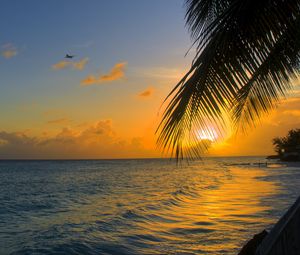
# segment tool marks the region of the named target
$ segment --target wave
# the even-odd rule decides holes
[[[0,254],[139,254],[143,255],[150,254],[203,254],[226,255],[236,253],[240,244],[252,235],[276,220],[292,199],[297,196],[299,191],[300,175],[298,169],[285,167],[277,168],[259,168],[252,164],[264,159],[235,158],[226,159],[209,159],[206,164],[195,163],[178,168],[168,161],[152,160],[97,161],[31,162],[1,162],[0,167]]]

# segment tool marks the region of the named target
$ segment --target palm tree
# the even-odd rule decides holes
[[[186,23],[189,28],[193,42],[196,47],[196,54],[190,68],[167,97],[165,101],[169,101],[158,129],[158,145],[165,150],[170,150],[177,158],[198,156],[206,147],[199,142],[196,129],[210,134],[212,125],[222,130],[226,124],[226,118],[230,118],[237,130],[244,130],[250,126],[254,126],[257,120],[276,106],[281,97],[286,95],[287,91],[292,87],[291,81],[299,75],[300,22],[300,0],[186,0]]]
[[[273,139],[273,143],[276,152],[281,159],[286,160],[292,159],[293,160],[299,160],[300,152],[300,129],[293,129],[288,132],[287,136],[283,137],[277,137]]]

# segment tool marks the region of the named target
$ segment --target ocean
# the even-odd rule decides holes
[[[49,161],[0,161],[0,254],[157,254],[236,254],[245,242],[258,232],[271,227],[300,194],[300,168],[274,163],[264,166],[255,163],[267,161],[261,157],[232,157],[228,158],[208,158],[177,166],[175,162],[165,159]]]

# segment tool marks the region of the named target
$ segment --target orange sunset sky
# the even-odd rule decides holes
[[[2,33],[0,44],[1,79],[0,112],[0,159],[91,158],[115,158],[162,157],[161,152],[155,147],[156,138],[154,134],[163,112],[162,102],[168,93],[188,69],[195,51],[192,49],[186,57],[184,56],[191,44],[184,18],[185,10],[181,0],[163,1],[123,1],[78,1],[61,1],[58,8],[57,1],[4,1],[6,7],[0,10],[2,19],[7,21],[0,24]],[[273,154],[272,144],[271,140],[276,136],[284,136],[290,128],[300,128],[300,104],[299,81],[294,81],[295,90],[271,113],[246,134],[239,134],[233,138],[230,128],[224,138],[215,143],[209,154],[219,156],[250,155],[264,155]],[[75,55],[74,59],[64,59],[66,53]]]

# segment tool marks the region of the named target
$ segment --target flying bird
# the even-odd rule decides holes
[[[76,56],[72,55],[67,54],[66,53],[65,58],[71,59]]]

